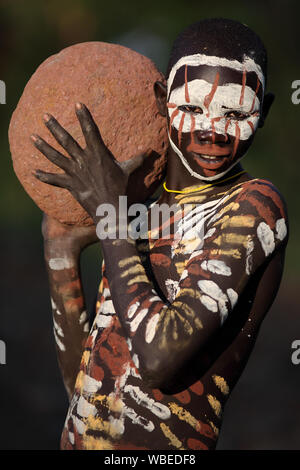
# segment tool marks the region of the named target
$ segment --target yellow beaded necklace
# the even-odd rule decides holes
[[[186,190],[180,191],[168,189],[166,186],[166,182],[163,183],[163,186],[166,191],[172,193],[186,194],[199,191],[204,189],[229,180],[242,174],[246,173],[246,170],[244,170],[231,176],[216,183],[211,183],[197,188],[192,190]]]

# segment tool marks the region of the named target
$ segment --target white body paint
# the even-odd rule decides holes
[[[229,301],[230,302],[232,309],[236,303],[238,299],[238,294],[231,288],[226,290],[227,296],[214,281],[210,280],[201,280],[197,282],[202,294],[200,300],[205,307],[209,310],[213,312],[217,312],[219,310],[221,322],[221,326],[223,324],[228,315],[228,309],[227,305]]]
[[[225,203],[228,198],[227,194],[221,198],[198,205],[180,220],[177,225],[177,230],[174,235],[174,241],[171,247],[171,257],[174,258],[177,249],[181,244],[181,252],[185,254],[191,253],[191,258],[201,253],[200,249],[203,245],[203,241],[215,232],[215,228],[209,229],[205,234],[205,222],[208,221],[207,225],[212,221],[216,213],[217,209],[221,204]],[[195,243],[183,244],[181,243],[186,240],[195,240]]]
[[[82,417],[94,416],[95,415],[97,411],[95,406],[91,404],[82,396],[80,396],[77,406],[77,413]]]
[[[178,292],[179,288],[179,282],[171,279],[167,279],[165,282],[165,284],[168,294],[167,299],[168,297],[169,302],[172,302],[175,298]]]
[[[242,84],[231,84],[229,85],[218,86],[213,99],[209,107],[209,118],[205,112],[192,114],[195,120],[195,131],[211,130],[211,120],[216,117],[221,117],[220,121],[214,121],[214,128],[216,133],[225,136],[225,126],[228,119],[224,115],[232,109],[247,113],[250,112],[253,100],[256,99],[252,113],[259,111],[260,102],[252,88],[245,85],[243,106],[239,104],[242,88]],[[212,85],[204,80],[197,79],[188,83],[190,102],[193,106],[198,106],[205,110],[204,102],[205,96],[209,94]],[[240,140],[246,140],[252,135],[252,131],[247,121],[251,121],[256,130],[259,120],[259,116],[250,115],[246,120],[238,122],[240,130]],[[179,125],[183,114],[185,114],[184,124],[181,132],[191,132],[192,120],[191,114],[180,110],[172,122],[172,126],[179,130]],[[171,91],[170,102],[180,105],[189,105],[185,99],[185,85]],[[231,120],[226,133],[235,137],[236,131],[235,121]],[[174,111],[171,107],[168,111],[170,118]],[[225,105],[227,109],[221,107]]]
[[[86,322],[87,318],[87,314],[86,310],[82,312],[79,318],[79,323],[82,324]]]
[[[206,271],[210,271],[210,272],[225,276],[230,276],[232,273],[230,267],[227,266],[224,261],[220,260],[210,260],[206,261],[202,261],[201,268]]]
[[[231,304],[231,306],[233,309],[238,300],[238,294],[231,288],[230,288],[226,291]]]
[[[86,424],[80,419],[76,416],[74,416],[73,421],[74,419],[74,424],[76,428],[78,433],[82,435],[84,432],[86,428]]]
[[[218,311],[218,307],[217,302],[210,297],[206,295],[202,295],[200,299],[201,303],[209,310],[216,313]]]
[[[269,255],[274,251],[275,247],[275,239],[274,234],[271,228],[264,222],[262,222],[258,225],[257,230],[257,235],[262,247],[264,252],[267,257]]]
[[[140,302],[136,301],[138,302],[136,302],[128,308],[127,314],[128,318],[132,318],[138,308],[140,304]]]
[[[102,384],[102,382],[100,381],[98,381],[91,377],[87,375],[84,375],[83,382],[83,389],[85,393],[97,393],[100,388],[101,388]]]
[[[53,324],[56,332],[59,336],[64,337],[64,334],[62,329],[58,323],[56,322],[54,318],[53,319]]]
[[[129,385],[124,386],[124,393],[129,393],[132,398],[140,405],[144,406],[161,419],[165,420],[171,417],[171,413],[168,407],[161,403],[157,402],[145,393],[137,386]]]
[[[112,312],[111,311],[114,309],[113,305],[112,300],[105,300],[102,305],[101,313],[103,314],[107,314]]]
[[[282,241],[286,236],[287,234],[287,228],[286,226],[285,219],[281,218],[276,221],[276,238]]]
[[[60,270],[69,269],[75,266],[72,260],[67,258],[51,258],[49,261],[49,265],[50,269],[55,270]]]
[[[170,88],[172,84],[176,73],[179,68],[185,65],[196,66],[202,65],[217,66],[228,67],[241,72],[245,69],[249,72],[255,72],[264,87],[264,76],[260,66],[252,59],[249,57],[245,56],[242,63],[236,60],[230,60],[225,58],[221,58],[216,56],[208,56],[204,54],[195,54],[188,56],[182,57],[173,67],[170,72],[167,84],[169,93]]]
[[[148,309],[142,309],[130,323],[130,326],[131,332],[135,332],[144,318],[147,314],[148,313]]]
[[[246,269],[246,274],[250,275],[251,274],[253,261],[252,260],[254,248],[254,243],[251,237],[249,238],[248,239],[246,249],[246,266],[245,271]]]
[[[111,315],[107,315],[99,314],[96,319],[96,323],[99,328],[105,328],[110,326],[113,318]]]
[[[55,328],[53,328],[54,335],[56,343],[58,347],[62,352],[66,351],[65,345],[62,342],[59,338],[56,332]]]
[[[157,313],[149,320],[146,327],[145,338],[145,339],[148,344],[151,343],[155,336],[156,328],[160,315]]]

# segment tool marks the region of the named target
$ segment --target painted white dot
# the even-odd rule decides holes
[[[127,312],[127,314],[128,318],[132,318],[132,317],[138,308],[140,304],[140,302],[135,302],[134,304],[130,306]]]
[[[79,319],[79,323],[82,324],[87,320],[87,312],[85,311],[83,311],[80,316]]]
[[[110,315],[106,315],[98,314],[96,318],[96,323],[99,328],[106,328],[110,326],[113,318],[114,317]]]
[[[148,313],[148,309],[146,308],[147,309],[142,309],[136,316],[132,322],[131,320],[130,326],[131,332],[135,332],[142,321],[147,314]]]
[[[209,310],[213,312],[217,312],[218,311],[218,307],[217,302],[210,297],[206,295],[202,295],[200,299],[201,303]]]
[[[286,236],[287,234],[287,229],[285,221],[285,219],[281,218],[282,219],[278,219],[276,223],[276,238],[282,241]]]
[[[156,326],[159,320],[160,315],[158,313],[153,316],[150,319],[147,323],[145,335],[145,339],[148,344],[151,343],[154,338],[156,331]]]
[[[49,261],[49,267],[53,270],[60,270],[69,269],[73,267],[74,265],[73,261],[67,258],[51,258]]]
[[[257,235],[258,237],[266,257],[267,256],[269,255],[274,251],[275,247],[274,234],[269,225],[264,222],[262,222],[258,225],[257,230]]]
[[[216,274],[225,276],[229,276],[232,274],[231,269],[231,268],[226,265],[224,261],[220,260],[214,260],[212,259],[207,261],[203,261],[201,264],[201,268],[207,271],[209,271]]]
[[[102,382],[100,381],[98,381],[88,375],[84,375],[83,382],[83,388],[84,392],[89,393],[95,393],[101,388],[102,384]]]
[[[231,306],[233,309],[238,300],[238,294],[231,288],[230,288],[226,291],[231,304]]]

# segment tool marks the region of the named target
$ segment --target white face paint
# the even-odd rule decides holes
[[[256,131],[259,119],[259,115],[260,103],[252,88],[245,86],[243,105],[239,104],[242,89],[242,85],[236,84],[230,84],[217,87],[214,97],[209,107],[209,117],[204,102],[205,96],[209,95],[212,85],[204,80],[194,80],[188,83],[190,102],[186,102],[185,97],[185,85],[182,86],[172,91],[170,97],[170,102],[176,104],[176,110],[180,106],[189,105],[200,107],[204,110],[203,114],[195,113],[190,113],[180,110],[172,122],[172,126],[179,130],[180,123],[182,119],[183,114],[185,115],[183,123],[182,132],[201,131],[212,130],[212,120],[215,120],[213,124],[215,132],[226,137],[226,133],[234,137],[236,134],[235,120],[230,120],[225,116],[228,112],[237,110],[250,116],[247,119],[239,122],[240,134],[240,140],[247,140],[253,133],[253,127]],[[174,109],[169,108],[169,118],[171,119]],[[254,99],[254,105],[253,112],[249,113]],[[229,124],[225,132],[226,124],[229,120]]]
[[[258,90],[263,97],[264,83],[264,77],[260,67],[250,58],[246,57],[243,62],[199,54],[181,58],[173,67],[170,73],[167,85],[168,94],[169,137],[171,146],[191,175],[197,178],[212,181],[221,177],[229,171],[242,157],[246,152],[247,142],[255,132],[259,123],[261,103],[258,96]],[[211,142],[200,146],[197,138],[201,132],[209,133],[213,136]],[[185,81],[177,87],[172,86],[179,68],[185,72]],[[206,80],[207,66],[215,73],[215,79],[213,83]],[[237,79],[237,83],[232,83],[227,80],[229,68]],[[252,86],[247,85],[247,76],[251,71],[252,77]],[[191,152],[201,155],[200,159],[190,156]],[[186,146],[187,134],[190,140],[190,145]],[[185,146],[180,144],[183,136],[185,140]],[[256,86],[253,88],[253,80],[256,76]],[[192,67],[196,73],[188,74]],[[189,75],[194,75],[193,79],[188,79]],[[197,109],[191,112],[192,107]]]

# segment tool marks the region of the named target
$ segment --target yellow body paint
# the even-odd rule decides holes
[[[173,414],[174,414],[181,420],[186,422],[191,426],[198,432],[200,432],[201,427],[201,423],[195,418],[191,415],[191,413],[175,403],[176,402],[171,402],[170,401],[169,406]]]
[[[220,376],[216,375],[213,375],[212,378],[216,385],[221,391],[224,395],[228,395],[230,391],[228,386],[224,378]]]
[[[160,426],[164,434],[170,441],[171,445],[181,450],[185,450],[181,441],[172,433],[170,429],[166,424],[162,423],[161,422]]]
[[[131,257],[130,257],[120,260],[118,264],[121,269],[129,264],[133,264],[137,262],[140,262],[140,260],[138,256],[133,256]]]
[[[214,411],[217,417],[220,418],[222,413],[222,409],[221,404],[215,397],[209,394],[208,396],[207,394],[207,398],[210,405]]]

